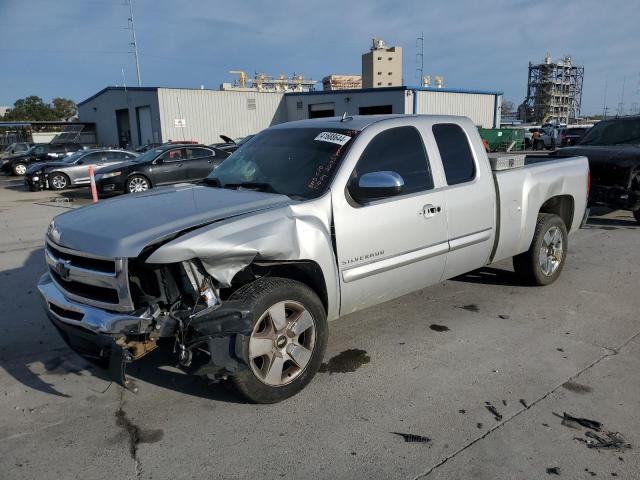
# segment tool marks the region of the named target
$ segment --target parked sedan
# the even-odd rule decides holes
[[[169,144],[148,151],[134,159],[118,165],[101,168],[96,175],[96,182],[99,193],[103,194],[140,192],[156,186],[176,183],[202,180],[215,168],[222,162],[223,158],[212,149],[203,145]]]
[[[18,154],[23,153],[27,151],[31,148],[32,144],[25,142],[17,142],[9,145],[2,151],[0,153],[0,158],[4,158]]]
[[[83,146],[77,143],[51,143],[35,145],[23,154],[12,156],[4,160],[2,166],[2,170],[13,175],[24,175],[29,165],[36,162],[53,161],[60,160],[84,148]]]
[[[137,157],[136,153],[118,149],[94,149],[79,151],[59,162],[43,162],[30,165],[25,174],[25,185],[32,191],[42,190],[48,188],[54,190],[62,190],[72,186],[81,186],[90,184],[89,167],[99,168],[120,163]]]
[[[565,128],[560,131],[560,146],[564,147],[576,145],[581,138],[588,131],[590,127],[571,127]]]

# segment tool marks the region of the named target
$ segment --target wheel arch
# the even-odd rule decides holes
[[[150,188],[153,188],[154,184],[151,180],[148,174],[144,172],[135,171],[128,174],[125,181],[125,187],[126,189],[126,185],[132,177],[137,176],[139,176],[145,178],[149,183]]]
[[[538,213],[543,213],[554,214],[560,217],[563,221],[568,231],[570,231],[573,223],[575,207],[575,201],[572,195],[557,195],[546,200],[541,206]]]
[[[312,260],[299,260],[294,261],[267,261],[269,262],[254,261],[250,266],[255,273],[264,274],[275,277],[279,277],[297,281],[307,286],[316,293],[325,308],[325,312],[329,312],[329,304],[330,300],[324,274],[319,264]]]

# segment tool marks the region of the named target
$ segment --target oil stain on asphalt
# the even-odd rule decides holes
[[[319,368],[319,372],[330,373],[328,374],[339,373],[344,373],[353,372],[362,366],[362,365],[370,363],[370,358],[365,350],[357,349],[350,349],[342,352],[336,356],[330,359],[327,363],[323,363]]]
[[[450,331],[450,329],[446,326],[442,325],[432,324],[429,328],[434,331],[439,332],[443,332]]]
[[[472,312],[476,313],[479,312],[479,307],[475,304],[470,304],[466,305],[460,306],[458,308]]]
[[[563,384],[562,387],[572,392],[580,394],[584,394],[588,393],[592,391],[592,387],[571,381],[568,381]]]
[[[117,425],[127,432],[129,439],[129,450],[132,458],[136,458],[138,446],[141,443],[154,443],[160,441],[163,436],[163,430],[159,429],[150,429],[148,430],[142,429],[130,421],[125,412],[121,406],[115,413]]]

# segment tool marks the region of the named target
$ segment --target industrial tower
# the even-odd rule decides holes
[[[529,63],[527,97],[520,109],[520,118],[526,122],[541,124],[549,122],[558,124],[562,123],[567,124],[573,121],[580,116],[584,67],[573,64],[572,58],[568,55],[556,62],[552,62],[552,56],[548,52],[543,63],[539,64]]]

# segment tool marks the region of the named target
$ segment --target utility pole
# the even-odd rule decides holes
[[[416,54],[416,73],[420,72],[419,73],[419,86],[423,86],[423,79],[424,73],[423,69],[424,63],[424,34],[425,33],[421,32],[421,36],[417,38],[416,42],[416,46],[418,46],[418,42],[420,42],[420,52]]]
[[[128,4],[130,13],[130,17],[128,19],[130,27],[129,27],[132,33],[132,40],[131,44],[133,48],[134,58],[135,56],[136,67],[138,86],[142,86],[139,61],[137,40],[136,37],[134,18],[132,6],[132,0],[128,0]]]

